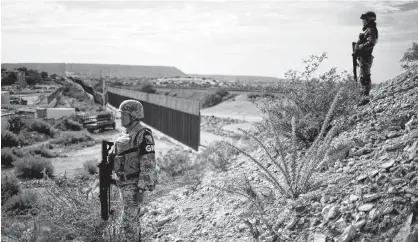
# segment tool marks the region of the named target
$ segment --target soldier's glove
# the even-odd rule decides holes
[[[107,160],[111,163],[113,163],[116,155],[115,153],[110,153],[107,158],[109,159]]]
[[[111,176],[110,179],[111,184],[117,185],[116,184],[118,183],[116,182],[120,180],[119,179],[116,173],[114,172],[113,171]]]

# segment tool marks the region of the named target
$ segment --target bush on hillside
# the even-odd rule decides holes
[[[202,108],[205,108],[213,106],[218,104],[223,101],[223,98],[228,96],[229,94],[226,90],[221,88],[218,88],[216,89],[204,97],[201,103]]]
[[[412,42],[412,47],[407,50],[404,54],[404,55],[400,61],[401,63],[401,67],[407,70],[416,69],[418,68],[418,43],[414,42],[413,44]]]
[[[28,129],[28,131],[33,131],[50,136],[54,136],[56,134],[56,130],[43,120],[34,119],[32,120],[27,120],[25,121],[25,125]]]
[[[19,140],[17,136],[13,133],[7,130],[2,130],[1,133],[1,148],[6,147],[15,147],[19,146]]]
[[[152,94],[156,93],[156,89],[150,84],[147,84],[145,85],[139,89],[141,90],[139,91]]]
[[[178,176],[183,175],[184,173],[192,168],[190,163],[190,158],[187,152],[183,151],[184,152],[171,152],[167,153],[163,159],[159,162],[158,161],[159,170],[169,178],[174,178]]]
[[[64,131],[79,131],[83,129],[83,125],[78,122],[68,118],[64,118],[64,119],[59,122],[60,123],[55,124],[55,128]]]
[[[226,96],[230,93],[224,89],[220,88],[216,88],[218,89],[215,89],[214,93],[222,97]]]
[[[84,170],[88,173],[88,174],[93,175],[98,173],[98,161],[94,160],[90,160],[86,161],[83,165]]]
[[[9,198],[18,194],[21,192],[21,189],[19,181],[13,173],[9,172],[2,172],[1,179],[1,205],[3,205]]]
[[[19,159],[14,162],[13,164],[15,168],[15,171],[18,177],[32,179],[37,179],[42,178],[44,177],[44,173],[49,176],[53,176],[54,170],[54,168],[51,161],[44,158],[39,155],[34,155],[36,156],[26,156]]]
[[[59,137],[51,141],[52,143],[57,144],[61,144],[67,146],[80,143],[94,141],[94,139],[90,134],[85,131],[71,132],[73,131],[64,131],[60,133]]]
[[[81,102],[84,101],[88,101],[90,100],[88,95],[83,91],[79,90],[78,88],[71,84],[67,84],[63,89],[62,95],[72,98],[74,98]]]
[[[274,120],[275,130],[290,140],[292,133],[291,117],[296,117],[296,132],[297,142],[306,148],[310,146],[320,132],[322,124],[338,90],[343,89],[342,93],[331,119],[336,119],[345,116],[354,108],[360,97],[360,87],[354,82],[352,77],[345,72],[337,74],[336,67],[316,77],[312,76],[326,57],[326,52],[319,56],[312,55],[309,60],[305,60],[306,65],[305,72],[299,73],[291,70],[286,73],[286,79],[290,80],[288,84],[286,97],[277,99],[275,98],[267,98],[263,101],[264,105],[261,109],[262,112],[269,115]],[[332,127],[330,125],[327,130]]]
[[[210,145],[202,152],[201,157],[204,157],[206,161],[205,163],[209,163],[215,170],[226,171],[233,157],[239,154],[235,149],[233,149],[229,146],[225,146],[225,144],[221,142],[215,142]]]
[[[1,151],[1,166],[7,167],[11,167],[13,166],[12,164],[18,157],[14,154],[12,149],[7,147],[8,148],[2,148]]]
[[[27,214],[33,209],[36,207],[39,198],[37,193],[33,191],[29,190],[25,190],[20,193],[11,197],[5,202],[4,206],[4,210],[7,212],[11,212],[14,214],[21,214],[19,215]]]
[[[53,158],[59,156],[48,149],[44,146],[42,146],[40,147],[31,148],[29,152],[32,155],[40,155],[42,157],[49,158]]]
[[[201,102],[201,107],[204,108],[210,107],[220,103],[221,101],[222,103],[222,97],[217,94],[213,93],[206,95]]]

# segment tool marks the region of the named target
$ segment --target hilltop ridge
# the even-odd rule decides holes
[[[55,74],[64,76],[68,73],[79,75],[99,76],[103,75],[104,76],[133,77],[173,77],[178,76],[182,77],[187,75],[175,67],[165,66],[156,66],[134,65],[103,64],[95,64],[73,63],[1,63],[2,68],[12,69],[24,66],[30,69],[34,69],[47,72],[50,74]]]

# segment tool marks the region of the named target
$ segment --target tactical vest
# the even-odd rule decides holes
[[[151,130],[144,127],[135,134],[128,134],[119,138],[115,143],[115,150],[114,169],[122,181],[127,180],[131,180],[139,177],[140,169],[140,157],[146,154],[155,153],[154,146],[154,142]],[[138,144],[139,140],[140,142],[139,147]]]

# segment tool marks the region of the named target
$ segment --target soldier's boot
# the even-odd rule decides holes
[[[368,104],[370,101],[369,95],[371,87],[371,80],[370,75],[365,76],[361,77],[360,81],[362,85],[363,92],[362,93],[362,99],[358,104],[357,106],[362,106]]]

